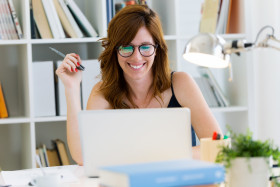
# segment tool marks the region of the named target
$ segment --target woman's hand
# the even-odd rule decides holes
[[[67,54],[63,61],[61,65],[57,68],[56,73],[58,76],[62,81],[66,89],[67,88],[71,88],[74,86],[79,86],[81,82],[82,78],[82,72],[77,69],[78,66],[80,66],[81,62],[80,56],[74,53],[70,53],[72,54]]]

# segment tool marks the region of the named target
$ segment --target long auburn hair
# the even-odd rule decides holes
[[[124,8],[116,14],[109,24],[108,29],[107,37],[101,39],[104,50],[101,54],[98,59],[100,61],[102,82],[100,88],[101,93],[103,93],[106,99],[114,109],[131,108],[123,101],[125,97],[128,99],[134,108],[139,108],[133,101],[129,92],[129,86],[125,80],[123,74],[123,72],[118,62],[116,47],[122,45],[129,44],[134,38],[140,28],[145,26],[152,36],[154,41],[158,46],[156,50],[156,54],[152,68],[153,78],[152,88],[154,92],[153,95],[159,102],[162,106],[163,101],[161,93],[170,87],[171,84],[170,71],[167,52],[167,46],[163,37],[163,33],[159,17],[156,13],[145,5],[131,5]],[[156,98],[158,97],[161,99],[162,103]]]

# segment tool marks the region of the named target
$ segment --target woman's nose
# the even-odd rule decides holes
[[[142,56],[140,52],[139,51],[138,47],[135,47],[134,53],[133,53],[131,57],[135,59],[142,59]]]

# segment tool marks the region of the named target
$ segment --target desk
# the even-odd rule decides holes
[[[70,170],[70,171],[74,173],[74,174],[79,180],[78,182],[68,183],[64,183],[60,186],[63,187],[99,187],[99,179],[97,178],[88,178],[84,175],[84,171],[82,166],[78,166],[74,168],[64,167],[66,168]],[[204,185],[202,186],[194,186],[197,187],[224,187],[224,185]],[[0,185],[5,185],[4,180],[1,172],[0,175]],[[25,185],[14,185],[10,187],[29,187],[31,186]]]

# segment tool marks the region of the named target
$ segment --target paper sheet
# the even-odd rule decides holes
[[[14,171],[2,171],[1,173],[4,180],[5,184],[14,185],[28,185],[29,182],[33,179],[39,176],[43,175],[42,171],[39,167],[35,169],[18,170]],[[81,167],[76,165],[72,165],[70,166],[65,166],[49,167],[45,167],[43,168],[46,174],[55,173],[56,173],[62,176],[61,182],[63,183],[74,182],[78,182],[79,180],[76,174],[74,173],[80,173]]]

